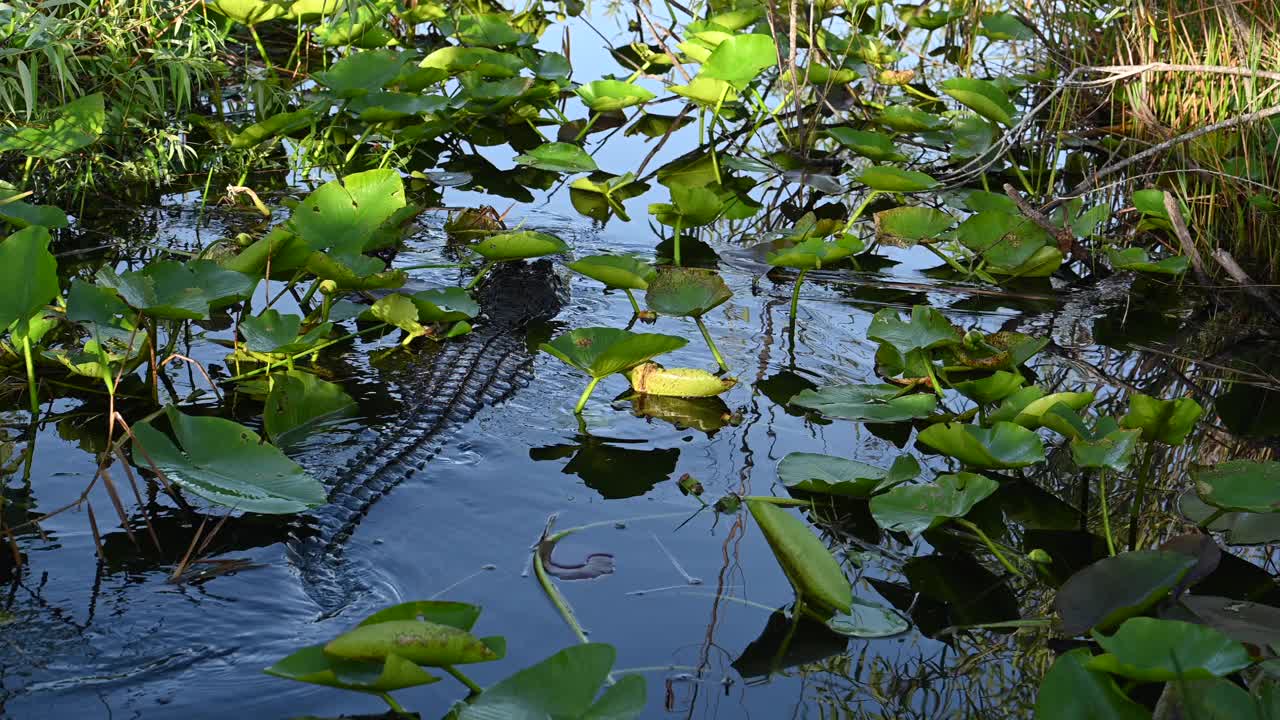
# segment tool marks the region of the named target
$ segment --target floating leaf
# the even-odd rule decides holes
[[[931,241],[935,239],[954,224],[954,218],[947,213],[930,208],[915,206],[903,206],[875,213],[874,220],[877,234],[883,242],[900,246],[909,247],[918,243]]]
[[[641,290],[645,290],[657,275],[657,271],[647,263],[630,256],[620,255],[591,255],[568,264],[569,269],[596,280],[611,288]]]
[[[1257,545],[1280,540],[1280,512],[1255,513],[1251,512],[1225,512],[1207,525],[1203,524],[1220,509],[1203,502],[1194,491],[1187,491],[1179,497],[1179,510],[1191,521],[1201,525],[1208,531],[1224,533],[1226,543],[1233,545]]]
[[[109,267],[101,267],[95,276],[98,284],[116,291],[124,301],[134,308],[153,317],[181,320],[207,319],[212,308],[221,307],[249,297],[258,282],[256,278],[235,271],[224,269],[215,262],[204,260],[196,260],[185,263],[170,261],[153,261],[141,270],[118,275]]]
[[[867,336],[871,339],[888,344],[903,355],[915,350],[928,350],[957,343],[959,339],[959,334],[953,325],[937,310],[929,306],[917,305],[912,308],[910,320],[903,320],[894,308],[885,308],[874,314],[867,331]]]
[[[838,613],[826,620],[827,627],[842,636],[866,639],[886,638],[901,634],[910,629],[910,623],[899,613],[889,608],[863,600],[855,596],[852,600],[851,611],[847,613]]]
[[[389,654],[382,663],[360,663],[335,659],[325,655],[322,644],[301,649],[264,670],[267,674],[300,682],[351,690],[382,693],[436,682],[440,680],[410,661],[395,654]]]
[[[631,332],[614,328],[600,327],[589,327],[573,330],[539,346],[544,351],[596,378],[601,378],[624,371],[660,355],[684,346],[688,342],[683,338],[669,335]]]
[[[1143,440],[1148,442],[1157,441],[1176,446],[1184,443],[1189,433],[1203,413],[1203,409],[1195,400],[1188,398],[1164,400],[1141,394],[1130,395],[1128,412],[1120,421],[1121,426],[1128,428],[1136,428],[1142,431]]]
[[[382,661],[390,655],[398,655],[414,663],[434,667],[482,662],[497,659],[497,655],[489,646],[468,632],[455,627],[419,620],[389,620],[367,625],[361,625],[339,636],[324,646],[325,654],[336,658],[367,662]]]
[[[911,456],[898,457],[889,470],[836,456],[811,453],[793,452],[784,457],[778,466],[778,478],[790,490],[858,498],[870,497],[874,492],[902,483],[917,476],[921,470],[918,462]]]
[[[1123,553],[1099,560],[1072,575],[1059,590],[1054,601],[1055,608],[1062,618],[1064,632],[1071,637],[1094,629],[1105,631],[1130,618],[1141,614],[1163,599],[1196,564],[1197,558],[1182,553],[1154,550]]]
[[[920,442],[971,467],[996,469],[1024,467],[1045,460],[1044,448],[1040,437],[1032,431],[1013,423],[997,422],[990,428],[958,423],[944,423],[932,425],[918,434]]]
[[[648,90],[635,84],[617,80],[605,79],[590,82],[579,87],[575,91],[588,108],[596,113],[617,111],[647,102],[655,98],[654,94]]]
[[[719,274],[714,271],[696,268],[672,267],[660,269],[655,280],[650,282],[646,292],[646,304],[652,309],[664,315],[694,317],[700,317],[732,298],[732,292]]]
[[[265,443],[252,430],[232,421],[221,418],[188,416],[169,405],[165,411],[177,441],[177,446],[148,422],[135,424],[133,429],[137,439],[132,451],[134,464],[145,469],[153,462],[168,480],[209,501],[241,511],[275,514],[297,513],[324,503],[326,499],[324,487],[273,446]]]
[[[1064,405],[1076,412],[1092,403],[1094,396],[1092,392],[1063,392],[1046,395],[1039,387],[1031,386],[1018,391],[1007,397],[998,408],[987,416],[987,423],[1012,422],[1029,429],[1036,429],[1042,426],[1044,415],[1059,404]]]
[[[710,107],[738,100],[738,94],[731,84],[723,80],[698,75],[685,85],[674,85],[669,88],[671,92],[701,105]]]
[[[776,44],[771,36],[760,34],[739,34],[730,37],[719,43],[703,64],[699,76],[725,81],[738,90],[742,90],[764,70],[774,66],[778,60]]]
[[[1034,720],[1151,720],[1151,715],[1145,708],[1129,699],[1120,689],[1109,675],[1088,668],[1092,655],[1087,648],[1077,648],[1059,656],[1042,681],[1036,701]]]
[[[816,237],[807,239],[789,247],[770,252],[765,259],[770,265],[803,269],[819,269],[851,256],[862,249],[861,240],[850,234],[838,240],[826,241]]]
[[[905,394],[902,388],[887,384],[827,386],[817,390],[805,389],[791,398],[790,403],[797,406],[815,410],[826,416],[863,422],[892,423],[928,417],[936,410],[937,399],[935,395],[921,393]]]
[[[963,517],[979,502],[992,494],[1000,485],[985,476],[963,473],[940,475],[933,483],[921,485],[900,485],[870,499],[870,510],[877,524],[885,530],[916,534],[937,526],[949,519]]]
[[[284,374],[273,377],[271,390],[267,398],[263,415],[263,427],[269,437],[278,444],[287,445],[315,431],[322,423],[350,415],[356,407],[355,401],[346,393],[340,385],[322,380],[310,374],[295,370],[291,370]]]
[[[521,231],[490,236],[471,247],[473,250],[490,262],[512,261],[568,252],[570,248],[563,240],[550,234],[534,231]]]
[[[972,78],[955,77],[944,81],[939,85],[943,92],[984,117],[1007,127],[1011,127],[1014,123],[1015,108],[1004,91],[990,81]]]
[[[1133,247],[1120,250],[1108,249],[1106,254],[1108,261],[1114,270],[1125,270],[1172,275],[1178,275],[1186,272],[1190,265],[1190,259],[1184,256],[1175,256],[1162,259],[1158,261],[1151,260],[1146,249],[1139,247]]]
[[[299,332],[303,321],[303,317],[292,314],[282,314],[274,309],[267,309],[257,316],[246,318],[241,322],[239,328],[246,348],[251,351],[266,353],[291,353],[303,351],[317,344],[327,336],[332,328],[332,323],[323,323],[300,337]]]
[[[890,137],[880,133],[871,131],[861,131],[846,127],[834,127],[826,130],[826,134],[854,153],[867,158],[876,163],[904,162],[909,158],[898,150]]]
[[[451,323],[471,319],[480,313],[480,306],[464,289],[456,287],[420,291],[408,296],[418,311],[418,319],[425,323]]]
[[[372,50],[372,51],[352,53],[340,59],[327,69],[313,73],[312,77],[335,93],[339,98],[351,98],[363,95],[386,86],[396,79],[408,57],[406,53],[390,50]]]
[[[808,526],[788,512],[767,501],[753,499],[747,501],[748,508],[758,524],[785,574],[806,607],[824,618],[836,612],[850,613],[852,603],[852,588],[840,565]]]
[[[946,122],[942,117],[905,105],[889,105],[879,112],[875,119],[877,123],[896,131],[914,133],[940,129],[945,126]]]
[[[638,393],[674,397],[712,397],[723,393],[735,386],[738,381],[734,378],[722,378],[704,370],[689,368],[666,368],[657,363],[647,362],[633,368],[626,373],[633,389]]]
[[[937,186],[937,180],[922,172],[906,170],[892,166],[874,165],[865,168],[857,178],[859,182],[876,191],[898,193],[906,193],[917,192],[931,189]]]
[[[1197,492],[1201,500],[1209,505],[1229,511],[1259,513],[1271,513],[1280,512],[1280,462],[1268,461],[1231,460],[1214,466],[1193,471]]]
[[[570,647],[493,685],[469,703],[455,706],[458,720],[545,720],[549,718],[579,718],[583,720],[627,720],[638,717],[645,707],[646,691],[644,679],[637,675],[623,675],[597,699],[597,694],[608,678],[616,656],[613,646],[596,643],[587,643]]]
[[[555,172],[591,172],[599,169],[595,161],[582,147],[568,143],[553,142],[541,145],[524,154],[514,157],[518,164]]]
[[[1102,671],[1144,682],[1199,680],[1226,676],[1251,665],[1252,659],[1244,646],[1210,627],[1193,623],[1142,617],[1127,619],[1111,637],[1094,631],[1093,637],[1106,654],[1095,657],[1087,664],[1090,670]]]
[[[335,249],[349,255],[357,255],[364,250],[380,226],[406,205],[403,182],[398,172],[390,169],[378,169],[353,174],[327,183],[309,195],[293,212],[291,223],[302,238],[312,250]]]
[[[953,388],[963,395],[980,405],[989,405],[1000,401],[1009,396],[1021,388],[1025,381],[1021,373],[1001,371],[997,371],[984,378],[954,383]]]

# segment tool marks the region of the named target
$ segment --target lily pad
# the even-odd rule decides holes
[[[764,70],[777,64],[778,60],[776,44],[771,36],[762,34],[738,34],[727,38],[718,44],[703,64],[698,76],[725,81],[738,90],[742,90]]]
[[[793,452],[784,457],[777,466],[778,478],[789,490],[857,498],[870,497],[874,492],[903,483],[917,476],[921,470],[918,462],[911,456],[900,456],[888,470],[849,459],[824,454]]]
[[[1108,674],[1089,669],[1092,656],[1088,648],[1077,648],[1058,657],[1041,683],[1035,706],[1034,720],[1151,720],[1150,712],[1127,697]]]
[[[398,655],[416,664],[436,667],[481,662],[497,659],[498,655],[480,639],[457,627],[419,620],[389,620],[371,624],[361,625],[339,636],[324,646],[324,653],[331,657],[365,662],[382,661],[390,655]]]
[[[645,103],[655,98],[654,94],[645,88],[631,83],[617,80],[605,79],[590,82],[577,88],[576,92],[586,106],[594,112],[610,112]]]
[[[990,405],[1000,401],[1009,396],[1021,388],[1025,381],[1021,373],[1001,371],[997,371],[983,378],[954,383],[952,387],[966,397],[981,405]]]
[[[623,675],[597,698],[597,694],[608,678],[616,656],[614,648],[606,644],[588,643],[570,647],[493,685],[468,704],[455,706],[458,720],[544,720],[551,718],[590,720],[628,720],[639,716],[644,709],[646,700],[646,682],[639,675]]]
[[[364,663],[334,659],[325,654],[321,644],[301,649],[264,670],[268,674],[278,677],[313,684],[363,692],[383,693],[437,682],[440,678],[433,675],[412,662],[396,654],[389,654],[382,663]]]
[[[894,144],[889,136],[873,131],[861,131],[846,127],[836,127],[826,130],[826,134],[854,153],[867,158],[876,163],[882,163],[905,162],[908,158]]]
[[[1004,91],[994,83],[981,79],[957,77],[943,81],[939,86],[945,93],[982,116],[1010,128],[1014,123],[1015,108]]]
[[[850,613],[838,613],[826,620],[827,627],[842,636],[866,639],[884,638],[899,635],[910,629],[909,621],[892,609],[853,596]]]
[[[963,517],[979,502],[994,493],[999,486],[995,481],[982,475],[963,473],[940,475],[933,483],[921,485],[900,485],[870,499],[870,510],[877,524],[885,530],[916,534],[937,526],[950,519]]]
[[[921,172],[906,170],[894,166],[875,165],[865,168],[856,179],[861,183],[875,191],[897,193],[905,193],[918,192],[931,189],[937,186],[937,181],[927,174]]]
[[[274,309],[267,309],[257,316],[246,318],[240,323],[240,331],[247,349],[254,352],[269,353],[291,353],[300,352],[319,343],[328,335],[332,328],[332,323],[324,323],[300,336],[299,333],[303,320],[301,316],[293,314],[283,314]]]
[[[567,265],[571,270],[596,280],[611,288],[639,290],[646,290],[651,282],[657,277],[657,271],[651,265],[631,256],[619,255],[592,255],[580,259]]]
[[[540,350],[544,351],[596,378],[601,378],[624,371],[660,355],[683,347],[688,342],[683,338],[669,335],[633,332],[609,327],[589,327],[573,330],[539,346]]]
[[[522,165],[555,172],[592,172],[599,169],[595,161],[582,147],[568,143],[553,142],[541,145],[524,154],[516,156],[515,161]]]
[[[929,306],[917,305],[912,308],[910,320],[903,320],[895,309],[887,308],[878,311],[873,317],[867,331],[868,338],[889,344],[900,353],[904,355],[915,350],[928,350],[957,343],[960,339],[957,330],[940,312]]]
[[[930,426],[919,434],[920,442],[971,467],[996,469],[1025,467],[1045,460],[1044,444],[1036,433],[1014,423],[999,422],[988,428],[958,423],[943,423]]]
[[[890,423],[925,418],[932,414],[936,408],[937,400],[936,395],[920,393],[904,394],[902,388],[887,384],[851,384],[804,390],[791,397],[790,404],[818,411],[825,416],[863,422]]]
[[[1007,397],[996,410],[989,414],[987,418],[988,423],[1005,422],[1012,422],[1029,429],[1036,429],[1042,426],[1045,414],[1058,405],[1065,405],[1074,411],[1078,411],[1089,405],[1095,398],[1092,392],[1062,392],[1045,395],[1043,390],[1035,386],[1030,386],[1018,391]]]
[[[1200,680],[1227,676],[1252,664],[1252,659],[1244,646],[1211,627],[1188,622],[1141,617],[1126,620],[1111,637],[1095,632],[1092,637],[1106,653],[1093,658],[1088,664],[1089,669],[1106,672],[1144,682]]]
[[[654,280],[650,282],[646,292],[646,304],[652,309],[664,315],[694,317],[700,317],[732,298],[732,292],[719,274],[713,271],[697,268],[672,267],[660,270]]]
[[[1230,511],[1256,513],[1280,513],[1280,462],[1268,461],[1232,460],[1207,468],[1202,468],[1193,471],[1197,493],[1202,501],[1212,506]]]
[[[297,513],[324,503],[326,499],[324,487],[272,445],[264,443],[255,432],[235,422],[221,418],[188,416],[169,405],[166,414],[177,441],[177,446],[149,422],[139,423],[133,427],[138,442],[132,448],[134,464],[147,469],[153,462],[168,480],[209,501],[238,510],[268,514]]]
[[[100,268],[96,275],[97,284],[115,290],[125,302],[135,309],[153,317],[181,320],[207,319],[212,308],[220,307],[248,298],[259,280],[248,275],[225,269],[212,261],[196,260],[185,263],[170,261],[153,261],[139,271],[131,271],[118,276],[110,267]]]
[[[570,248],[563,240],[550,234],[534,231],[521,231],[490,236],[471,247],[475,252],[491,262],[512,261],[568,252]]]
[[[905,247],[934,240],[954,224],[955,220],[951,215],[935,209],[917,206],[903,206],[875,213],[874,220],[877,235],[882,242]]]
[[[0,334],[14,322],[28,319],[59,294],[57,263],[49,249],[50,237],[48,230],[41,226],[32,226],[14,233],[0,242],[0,308]]]
[[[747,505],[797,594],[809,609],[820,616],[827,617],[838,611],[849,614],[852,604],[852,588],[841,567],[831,553],[806,524],[787,511],[767,501],[754,499],[747,501]]]
[[[1183,553],[1157,550],[1146,550],[1123,553],[1096,561],[1070,577],[1059,590],[1053,604],[1063,621],[1063,631],[1071,637],[1093,629],[1107,631],[1125,620],[1142,614],[1164,598],[1197,563],[1197,558]]]
[[[1158,260],[1152,260],[1145,248],[1133,247],[1121,250],[1109,249],[1106,254],[1108,261],[1114,270],[1126,270],[1171,275],[1178,275],[1186,272],[1190,266],[1190,259],[1184,256],[1177,256],[1169,257]]]
[[[13,131],[0,131],[0,154],[9,151],[19,151],[30,157],[53,161],[92,145],[102,135],[106,121],[104,97],[101,93],[93,93],[65,104],[50,113],[51,121],[47,125],[23,127]]]
[[[770,265],[803,269],[818,269],[849,257],[862,249],[861,240],[855,236],[848,235],[838,240],[826,241],[816,237],[803,240],[789,247],[770,252],[765,259]]]
[[[312,250],[334,249],[349,255],[357,255],[364,250],[377,229],[406,204],[403,182],[398,172],[390,169],[378,169],[353,174],[328,182],[310,194],[294,211],[290,221],[298,233]]]
[[[905,105],[889,105],[879,112],[875,118],[877,123],[899,132],[916,133],[939,129],[945,126],[946,122],[942,117]]]
[[[1148,442],[1159,441],[1169,445],[1182,445],[1203,413],[1203,409],[1194,399],[1188,398],[1164,400],[1141,394],[1134,394],[1130,396],[1128,413],[1120,420],[1121,427],[1141,429],[1143,440]]]
[[[266,401],[263,417],[263,427],[269,437],[278,444],[288,445],[316,431],[322,424],[351,415],[356,407],[355,401],[337,384],[322,380],[310,374],[295,369],[273,378],[272,387]]]

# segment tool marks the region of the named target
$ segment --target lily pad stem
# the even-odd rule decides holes
[[[694,317],[694,319],[706,343],[711,351],[717,362],[721,371],[728,372],[729,368],[723,357],[714,342],[701,316]]]
[[[497,263],[496,261],[490,261],[483,266],[479,272],[465,288],[468,291],[474,288],[480,281]]]
[[[975,524],[962,518],[955,518],[954,521],[961,526],[971,531],[983,542],[1005,569],[1014,575],[1020,577],[1024,574],[1016,568],[999,549],[996,545],[982,529]]]
[[[633,312],[635,316],[639,316],[642,312],[642,311],[631,289],[629,288],[624,288],[624,291],[630,302],[633,308]]]
[[[794,326],[796,316],[798,309],[799,299],[801,286],[806,275],[809,269],[801,269],[794,284],[791,300],[790,308],[792,325]]]
[[[940,399],[944,397],[943,390],[935,372],[931,355],[926,350],[925,357],[925,365],[926,373],[929,379],[935,393]]]
[[[576,143],[581,142],[601,115],[593,112],[587,122],[579,133],[575,138],[574,142]]]
[[[683,216],[677,216],[676,220],[674,237],[673,242],[674,248],[673,255],[675,266],[682,266],[680,245],[682,229]]]
[[[274,69],[267,52],[254,25],[250,24],[248,28],[252,36],[258,51],[268,71],[274,71]]]
[[[588,400],[598,383],[603,378],[593,377],[580,396],[574,410],[575,415],[581,415]]]
[[[328,347],[365,334],[381,330],[387,327],[387,323],[378,323],[369,327],[326,342],[308,349],[291,354],[281,361],[271,363],[263,367],[228,378],[225,382],[235,382],[269,372],[282,365],[292,362],[297,359],[317,352]]]
[[[408,714],[404,707],[399,704],[388,692],[380,692],[376,694],[385,702],[386,702],[393,712],[397,714]]]
[[[30,399],[30,404],[33,420],[39,413],[39,401],[30,345],[30,339],[25,333],[22,340],[24,359]]]
[[[1227,510],[1222,508],[1218,508],[1198,524],[1200,528],[1208,529],[1210,525],[1227,513]]]
[[[448,673],[468,688],[473,696],[481,694],[484,690],[468,677],[451,665],[445,665],[441,667]]]
[[[872,190],[857,208],[846,224],[846,230],[847,232],[858,219],[869,205],[881,192]]]
[[[1114,539],[1110,526],[1105,473],[1099,473],[1098,479],[1099,487],[1099,502],[1102,519],[1104,534],[1106,540],[1108,551],[1110,556],[1116,556]]]
[[[553,582],[548,576],[542,561],[539,547],[535,546],[533,550],[533,564],[536,577],[544,591],[581,643],[585,644],[589,642],[585,631],[577,620],[572,610]]]

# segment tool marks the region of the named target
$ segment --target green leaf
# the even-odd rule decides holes
[[[472,319],[480,313],[479,305],[466,290],[456,287],[419,291],[408,297],[418,310],[418,320],[424,323],[450,323]]]
[[[987,423],[1012,422],[1026,428],[1034,430],[1042,426],[1044,415],[1061,403],[1076,412],[1092,403],[1094,396],[1092,392],[1063,392],[1046,395],[1040,387],[1032,386],[1018,391],[1009,396],[1002,402],[1000,408],[987,415]]]
[[[671,92],[707,107],[711,107],[738,100],[738,94],[731,84],[725,81],[701,75],[697,75],[686,85],[674,85],[669,88]]]
[[[1014,123],[1015,108],[1004,91],[992,82],[973,78],[955,77],[942,82],[939,87],[947,94],[983,117],[1010,128]]]
[[[406,205],[403,182],[398,172],[391,169],[377,169],[349,175],[321,186],[300,203],[290,219],[294,228],[312,250],[333,249],[347,255],[357,255],[362,252],[379,227]]]
[[[297,513],[324,503],[326,499],[324,487],[273,446],[265,443],[252,430],[232,421],[221,418],[188,416],[169,405],[166,414],[178,443],[177,447],[149,422],[136,424],[133,428],[138,441],[132,449],[134,465],[148,469],[152,460],[168,480],[209,501],[242,511],[269,514]]]
[[[408,660],[395,654],[388,655],[383,663],[359,663],[331,658],[324,653],[322,644],[301,649],[264,670],[266,674],[306,683],[364,692],[388,692],[437,682],[440,678],[434,676]]]
[[[334,92],[339,98],[352,98],[364,95],[387,86],[400,75],[403,65],[408,61],[408,54],[392,50],[371,50],[369,51],[352,53],[334,63],[328,70],[320,71],[311,74],[314,79]]]
[[[1181,680],[1201,680],[1227,676],[1252,664],[1249,653],[1244,646],[1210,627],[1188,622],[1140,617],[1135,617],[1124,622],[1113,636],[1108,637],[1098,632],[1093,633],[1094,639],[1106,653],[1093,658],[1087,668],[1146,682],[1157,682]]]
[[[945,126],[946,122],[942,117],[905,105],[889,105],[878,113],[875,119],[878,124],[899,132],[916,133],[940,129]]]
[[[827,619],[825,624],[834,632],[844,636],[865,639],[885,638],[901,634],[910,629],[910,623],[900,614],[894,610],[853,596],[850,613],[838,613]]]
[[[793,396],[789,402],[797,406],[815,410],[826,416],[862,422],[899,422],[928,417],[936,409],[937,399],[935,395],[926,393],[904,394],[902,388],[893,385],[881,384],[865,385],[852,384],[825,387],[817,390],[806,389]]]
[[[66,228],[70,224],[65,212],[55,206],[41,205],[34,205],[14,198],[21,194],[0,182],[0,221],[7,222],[19,230],[31,226],[43,226],[51,229]]]
[[[474,73],[481,78],[514,78],[525,65],[524,61],[513,54],[500,52],[488,48],[472,47],[446,46],[430,53],[420,64],[420,68],[434,68],[446,71],[451,75],[457,75],[465,72]]]
[[[259,315],[244,319],[240,324],[240,331],[247,349],[254,352],[271,353],[291,353],[300,352],[317,344],[328,335],[332,327],[332,323],[324,323],[299,337],[303,317],[292,314],[282,314],[274,309],[268,309]]]
[[[797,595],[808,608],[824,618],[838,611],[850,613],[852,604],[852,588],[840,565],[823,543],[806,524],[787,511],[767,501],[752,499],[746,503]]]
[[[700,317],[730,299],[733,293],[719,274],[710,270],[695,268],[672,267],[660,270],[654,280],[650,282],[646,292],[646,304],[652,309],[664,315],[695,317]]]
[[[990,428],[957,423],[944,423],[932,425],[920,433],[918,437],[920,442],[971,467],[996,469],[1025,467],[1045,460],[1044,448],[1041,439],[1035,432],[1010,422],[997,422]]]
[[[1011,274],[1033,259],[1040,250],[1050,245],[1052,240],[1048,233],[1028,219],[1019,214],[998,210],[984,210],[968,218],[955,229],[955,237],[967,248],[973,251],[1004,274]]]
[[[647,89],[632,83],[610,79],[592,81],[578,87],[575,91],[584,104],[591,110],[598,113],[617,111],[653,100],[656,96]]]
[[[1275,720],[1280,717],[1280,690],[1274,681],[1262,681],[1260,689],[1255,687],[1255,695],[1228,679],[1221,679],[1208,683],[1190,683],[1182,698],[1183,702],[1182,708],[1184,717],[1200,720]]]
[[[195,260],[184,263],[169,261],[153,261],[141,270],[118,275],[109,267],[100,268],[95,277],[99,285],[116,291],[124,301],[137,310],[154,317],[180,320],[207,319],[212,308],[220,307],[248,298],[257,284],[257,279],[239,272],[225,269],[213,261]]]
[[[516,156],[515,161],[522,165],[555,172],[591,172],[599,169],[595,160],[579,146],[568,143],[552,142],[538,146],[527,153]]]
[[[892,166],[873,165],[866,167],[856,179],[860,182],[873,190],[882,192],[903,193],[917,192],[931,189],[937,186],[937,181],[923,172],[905,170]]]
[[[216,12],[244,25],[251,26],[283,17],[288,13],[288,7],[286,3],[275,0],[206,0],[205,5]]]
[[[958,382],[952,387],[966,397],[981,405],[988,405],[1001,401],[1021,388],[1025,381],[1021,373],[1001,371],[997,371],[981,379]]]
[[[563,240],[550,234],[534,231],[520,231],[490,236],[471,247],[475,252],[491,262],[501,262],[532,258],[568,252],[570,248]]]
[[[867,331],[868,338],[890,345],[900,353],[904,355],[914,350],[928,350],[958,343],[960,338],[957,330],[940,312],[929,306],[917,305],[912,307],[910,320],[904,321],[893,308],[885,308],[877,312],[873,317]]]
[[[1034,720],[1150,720],[1151,714],[1124,694],[1109,675],[1088,669],[1092,653],[1086,648],[1077,648],[1058,657],[1042,682],[1036,701]]]
[[[1118,472],[1126,470],[1132,462],[1140,435],[1137,430],[1123,430],[1115,426],[1115,420],[1106,418],[1098,424],[1103,432],[1095,431],[1099,436],[1089,439],[1081,437],[1073,438],[1071,442],[1072,457],[1077,467],[1108,469]]]
[[[1203,502],[1194,491],[1187,491],[1179,497],[1179,509],[1190,521],[1200,524],[1210,531],[1224,533],[1226,543],[1233,545],[1256,545],[1280,540],[1280,512],[1255,513],[1251,512],[1227,512],[1205,526],[1204,524],[1219,509]]]
[[[622,255],[594,255],[583,257],[567,266],[572,270],[602,283],[607,287],[622,289],[645,290],[658,274],[652,266],[634,257]]]
[[[903,247],[909,247],[922,242],[928,242],[935,239],[954,224],[955,220],[951,215],[935,209],[917,206],[902,206],[874,213],[874,221],[877,234],[883,242]]]
[[[1171,400],[1163,400],[1141,394],[1134,394],[1130,396],[1128,413],[1120,420],[1121,427],[1141,429],[1143,440],[1148,442],[1157,441],[1176,446],[1184,443],[1188,435],[1203,413],[1203,408],[1192,398],[1182,398]]]
[[[632,332],[609,327],[588,327],[573,330],[539,346],[542,350],[596,378],[601,378],[624,371],[660,355],[680,348],[688,343],[684,338],[669,335]]]
[[[51,239],[48,230],[41,226],[32,226],[14,233],[0,242],[0,327],[0,334],[14,322],[28,319],[59,294],[57,271],[57,262],[48,248]]]
[[[670,188],[672,202],[650,204],[649,211],[659,223],[672,227],[679,225],[685,229],[705,225],[715,221],[726,208],[726,203],[718,193],[705,187],[676,185]]]
[[[1007,40],[1035,40],[1035,33],[1011,13],[1002,12],[989,14],[982,17],[980,34],[985,36],[994,41]]]
[[[230,145],[231,149],[248,149],[256,146],[269,139],[280,136],[284,136],[311,125],[317,118],[316,111],[309,107],[294,111],[277,113],[259,122],[251,124],[231,138]]]
[[[950,519],[963,517],[978,503],[995,492],[999,484],[985,476],[962,472],[957,474],[941,474],[933,483],[921,485],[900,485],[870,499],[870,510],[877,524],[884,530],[902,532],[914,535],[937,526]]]
[[[272,386],[267,398],[263,415],[263,428],[274,443],[285,445],[291,444],[317,431],[322,424],[351,415],[356,407],[356,402],[339,385],[319,379],[313,375],[296,370],[291,370],[282,375],[272,377]]]
[[[639,716],[644,709],[646,696],[644,678],[634,675],[625,675],[596,699],[597,692],[604,685],[615,660],[616,652],[612,646],[598,643],[587,643],[570,647],[493,685],[470,703],[455,706],[458,720],[546,720],[550,718],[570,720],[628,720]]]
[[[803,269],[818,269],[849,257],[861,249],[861,244],[843,238],[833,241],[825,241],[816,236],[799,242],[792,246],[769,252],[766,260],[770,265]],[[850,235],[845,237],[857,239]]]
[[[7,151],[19,151],[30,157],[48,160],[56,160],[92,144],[102,135],[106,120],[104,98],[100,92],[74,100],[52,111],[50,115],[53,119],[47,126],[30,126],[7,132],[0,131],[0,153]]]
[[[902,483],[915,477],[921,471],[918,463],[912,456],[900,456],[889,470],[856,461],[829,455],[811,453],[793,452],[784,457],[777,467],[778,478],[789,490],[860,498],[870,497],[874,492]]]
[[[456,37],[463,45],[496,47],[521,43],[527,37],[513,26],[513,18],[508,13],[473,13],[443,18],[436,23],[443,33]]]
[[[1175,256],[1164,258],[1158,261],[1151,260],[1146,249],[1139,247],[1132,247],[1121,250],[1111,249],[1106,250],[1107,258],[1113,269],[1171,275],[1178,275],[1186,272],[1190,265],[1190,260],[1185,256]]]
[[[1180,582],[1197,562],[1197,558],[1188,554],[1157,550],[1147,550],[1123,553],[1099,560],[1072,575],[1060,588],[1053,603],[1063,622],[1063,631],[1070,637],[1094,629],[1105,631],[1132,617],[1140,615],[1160,601]]]
[[[867,158],[877,163],[904,162],[909,158],[898,150],[890,137],[877,132],[856,130],[846,127],[835,127],[826,130],[826,134],[854,153]]]
[[[1201,500],[1209,505],[1230,511],[1256,513],[1271,513],[1280,512],[1280,463],[1273,461],[1232,460],[1207,468],[1193,469],[1192,475],[1196,483],[1196,491]]]
[[[412,620],[388,620],[370,624],[363,624],[339,636],[324,646],[324,653],[331,657],[366,662],[380,662],[390,655],[398,655],[417,664],[435,667],[482,662],[497,659],[496,653],[480,639],[459,628],[427,621]]]
[[[450,601],[425,600],[427,601],[410,601],[385,608],[361,620],[361,626],[396,620],[421,620],[468,631],[473,627],[481,612],[481,608],[472,604]]]
[[[402,344],[408,345],[414,338],[426,336],[429,331],[418,320],[418,308],[410,298],[402,294],[394,293],[379,299],[368,311],[373,318],[394,326],[406,332],[407,335]]]
[[[777,64],[777,48],[772,36],[760,34],[739,34],[730,37],[719,43],[702,66],[698,76],[721,80],[729,83],[738,90],[742,90],[764,70]]]

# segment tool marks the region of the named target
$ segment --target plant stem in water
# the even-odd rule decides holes
[[[577,415],[581,415],[588,400],[598,383],[603,378],[593,378],[582,392],[573,412]]]
[[[28,384],[30,403],[33,419],[39,415],[39,401],[35,375],[30,346],[30,340],[26,333],[23,337],[23,352]]]
[[[630,288],[623,288],[633,308],[633,312],[636,316],[640,315],[642,311]]]
[[[484,265],[479,272],[465,288],[468,291],[474,288],[487,273],[497,264],[496,261],[491,261]]]
[[[705,341],[723,372],[729,372],[728,366],[714,342],[701,316],[694,317],[694,319]]]
[[[1138,485],[1132,507],[1129,528],[1129,550],[1135,550],[1138,537],[1138,525],[1139,515],[1145,502],[1145,498],[1152,458],[1154,451],[1154,443],[1148,442],[1145,448],[1142,462],[1138,471],[1137,481]]]
[[[793,329],[798,309],[799,299],[801,286],[806,275],[809,269],[801,269],[794,284],[791,300],[790,310],[791,314],[791,322]]]
[[[1110,527],[1109,514],[1107,500],[1107,492],[1105,480],[1105,473],[1100,472],[1098,477],[1099,489],[1098,493],[1104,533],[1110,557],[1116,555],[1114,540]]]
[[[481,694],[484,690],[468,677],[449,664],[441,667],[448,673],[468,688],[473,696]]]
[[[674,259],[674,263],[677,267],[682,265],[681,258],[681,250],[680,245],[682,229],[682,217],[677,216],[673,244],[674,242],[674,250],[673,255]]]
[[[962,518],[956,518],[955,522],[974,533],[983,542],[1005,569],[1016,576],[1022,576],[1022,572],[1015,567],[1011,563],[984,531],[975,524]]]
[[[378,695],[384,702],[386,702],[393,712],[399,714],[405,714],[408,712],[399,703],[386,692],[379,692]]]

